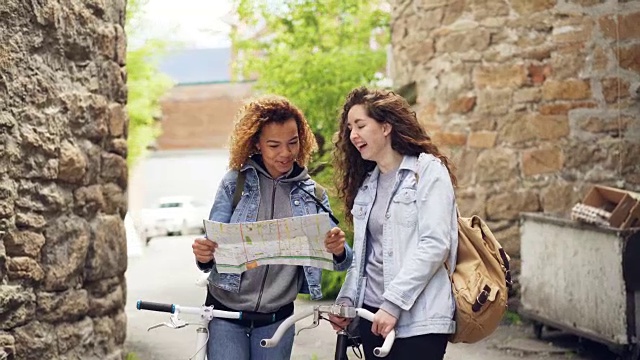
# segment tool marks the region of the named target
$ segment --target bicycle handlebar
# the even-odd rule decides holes
[[[138,300],[136,306],[137,310],[146,310],[162,312],[168,312],[173,314],[175,311],[175,305],[173,304],[167,304],[151,302],[146,301]]]
[[[258,321],[267,321],[272,320],[273,316],[264,314],[239,311],[216,310],[213,306],[187,307],[174,304],[170,304],[160,303],[138,300],[136,306],[138,310],[146,310],[162,312],[167,312],[173,314],[187,314],[198,315],[209,320],[215,318],[240,319]]]
[[[286,331],[298,321],[312,315],[318,310],[318,305],[316,307],[302,311],[287,318],[282,322],[274,334],[270,339],[265,339],[261,340],[260,345],[263,347],[272,347],[276,346]],[[382,346],[374,349],[374,355],[378,357],[383,357],[387,356],[395,340],[395,330],[392,330],[386,337]],[[367,310],[362,308],[355,308],[355,315],[370,321],[373,321],[374,314]]]

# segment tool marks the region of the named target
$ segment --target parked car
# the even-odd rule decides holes
[[[144,234],[147,245],[153,237],[160,236],[185,235],[204,231],[203,224],[203,219],[206,218],[206,208],[201,206],[188,196],[172,196],[160,198],[155,208],[145,211],[145,229]]]
[[[139,232],[136,227],[132,214],[127,212],[124,219],[124,223],[127,243],[127,253],[128,257],[137,257],[142,255],[143,251],[142,241]]]

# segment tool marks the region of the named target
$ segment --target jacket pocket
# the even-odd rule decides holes
[[[354,204],[353,209],[352,207],[351,214],[352,214],[354,218],[361,220],[365,218],[367,210],[367,206],[365,205],[358,204]]]
[[[302,199],[305,209],[307,215],[314,214],[318,214],[322,212],[317,204],[314,199],[310,198],[311,197],[304,196]]]
[[[405,227],[413,227],[417,223],[418,213],[416,199],[416,189],[402,188],[397,191],[392,200],[393,208],[393,221]]]

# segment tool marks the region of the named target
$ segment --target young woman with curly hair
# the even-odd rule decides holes
[[[336,302],[366,308],[375,314],[373,322],[362,319],[354,326],[359,331],[367,359],[373,359],[372,349],[381,345],[384,337],[395,327],[396,340],[387,359],[443,359],[449,335],[455,331],[454,311],[455,303],[445,262],[453,272],[457,253],[457,211],[454,193],[455,176],[451,172],[451,163],[432,142],[406,101],[400,96],[388,91],[363,88],[356,88],[347,97],[342,111],[335,153],[335,169],[337,173],[338,189],[347,209],[351,209],[348,219],[354,226],[354,258]],[[348,326],[348,319],[334,318],[336,328]]]
[[[251,222],[312,214],[323,211],[312,197],[316,184],[308,174],[306,166],[316,146],[315,138],[302,112],[285,98],[274,96],[264,96],[247,104],[240,110],[230,142],[229,170],[220,183],[209,218],[215,221],[229,223]],[[289,359],[292,350],[294,331],[293,326],[275,348],[264,348],[259,345],[260,340],[271,337],[281,322],[293,313],[294,301],[299,292],[308,293],[315,300],[322,297],[320,286],[321,268],[286,265],[265,265],[237,274],[218,273],[215,261],[216,243],[199,237],[192,246],[199,269],[210,272],[206,305],[213,305],[218,309],[269,314],[270,321],[259,321],[215,319],[209,323],[210,335],[207,352],[209,360],[224,359]],[[350,265],[352,256],[351,249],[345,243],[345,233],[336,226],[326,234],[325,248],[333,254],[335,270],[346,270]],[[234,210],[233,201],[238,177],[241,172],[245,179],[242,195]],[[321,200],[326,209],[330,209],[328,196],[325,191]]]

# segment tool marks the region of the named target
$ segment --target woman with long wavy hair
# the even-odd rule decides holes
[[[362,319],[356,325],[361,337],[366,358],[373,359],[373,348],[381,345],[383,340],[393,328],[396,332],[396,341],[387,359],[443,359],[449,335],[455,332],[454,310],[455,304],[446,264],[450,271],[454,271],[457,252],[457,211],[454,193],[455,177],[451,171],[452,165],[448,158],[441,153],[417,120],[415,113],[401,96],[389,91],[361,87],[349,92],[342,110],[334,157],[339,194],[346,208],[351,210],[346,217],[354,226],[353,260],[336,303],[366,308],[375,314],[373,322]],[[335,329],[347,326],[350,320],[333,317]]]

